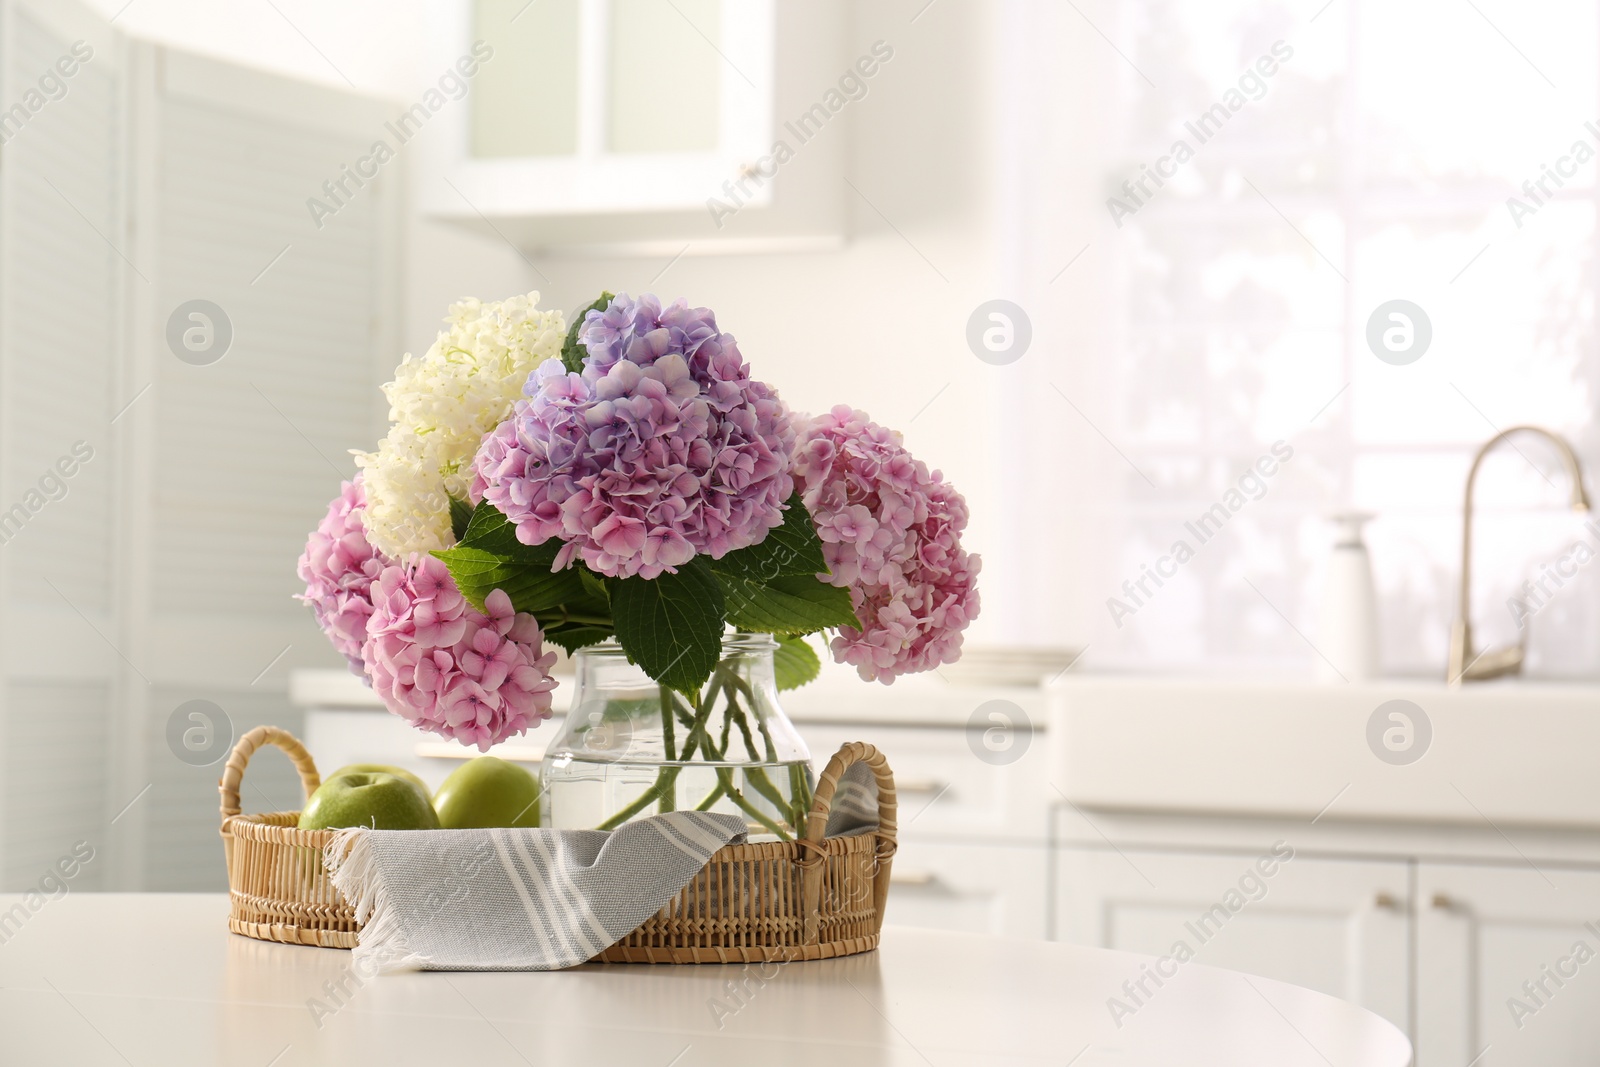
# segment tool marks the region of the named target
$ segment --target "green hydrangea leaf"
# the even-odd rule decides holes
[[[514,524],[485,500],[474,509],[455,547],[432,553],[445,563],[462,594],[477,608],[483,611],[485,598],[496,588],[506,591],[516,611],[532,613],[544,624],[551,611],[585,597],[585,586],[575,567],[552,573],[551,568],[562,543],[554,538],[538,546],[525,545],[516,539]]]
[[[782,525],[768,531],[764,539],[756,544],[729,553],[709,564],[720,575],[729,575],[762,583],[787,575],[813,575],[829,572],[813,520],[797,492],[788,500]]]
[[[777,688],[781,691],[798,688],[816,679],[820,672],[821,664],[818,653],[802,636],[778,635],[778,647],[774,654],[774,664]]]
[[[608,581],[610,604],[616,636],[628,658],[661,684],[684,693],[697,694],[719,662],[724,625],[724,591],[702,558],[696,558],[673,573],[665,573],[652,580],[636,576]]]
[[[601,576],[597,575],[580,562],[576,562],[573,567],[579,572],[580,578],[586,591],[592,599],[603,605],[609,605],[610,594]]]
[[[451,496],[448,500],[453,535],[458,543],[465,535],[469,524],[474,512],[473,506],[467,501]]]
[[[801,635],[843,626],[861,627],[855,615],[849,590],[827,584],[811,575],[784,575],[765,582],[719,573],[725,596],[728,620],[740,629],[783,635]]]
[[[568,625],[543,630],[546,639],[562,648],[570,655],[580,649],[603,641],[612,636],[613,631],[607,628],[583,625],[579,626]]]
[[[546,614],[566,603],[583,596],[582,582],[574,570],[550,571],[550,562],[532,562],[513,560],[491,551],[459,544],[453,548],[432,553],[445,563],[462,594],[482,612],[486,597],[497,588],[506,592],[516,611],[532,613],[542,621]]]
[[[561,542],[554,538],[536,546],[525,545],[517,539],[515,524],[485,499],[473,509],[471,517],[464,530],[458,537],[458,547],[470,547],[490,552],[508,559],[531,563],[544,562],[547,567],[552,563],[561,546]]]
[[[608,291],[603,291],[600,297],[574,315],[561,350],[561,359],[568,372],[579,373],[583,370],[582,361],[585,351],[578,339],[578,334],[589,310],[604,310],[614,300],[614,294]]]

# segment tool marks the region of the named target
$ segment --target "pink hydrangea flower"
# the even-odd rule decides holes
[[[514,612],[508,595],[498,588],[485,599],[486,614],[476,611],[458,590],[444,563],[434,557],[417,555],[405,564],[387,567],[372,585],[372,612],[361,654],[374,689],[389,709],[417,727],[483,750],[549,717],[555,681],[548,675],[556,654],[542,652],[542,632],[532,614]]]
[[[510,418],[486,436],[474,461],[473,502],[485,498],[514,522],[519,541],[534,546],[556,537],[566,542],[554,562],[559,570],[578,557],[593,570],[609,576],[655,578],[704,553],[714,558],[758,542],[782,521],[782,508],[794,489],[789,470],[795,434],[787,411],[771,387],[752,379],[732,336],[719,332],[709,309],[691,309],[681,300],[665,309],[649,293],[635,301],[623,294],[602,311],[589,311],[579,337],[587,348],[582,374],[567,372],[558,359],[545,361],[532,374]]]
[[[967,504],[957,491],[903,448],[899,435],[870,421],[868,416],[845,405],[802,425],[792,473],[815,523],[832,573],[821,578],[851,591],[854,609],[867,628],[843,627],[830,645],[835,659],[855,666],[861,678],[889,683],[898,675],[928,670],[958,658],[964,629],[980,610],[975,581],[981,561],[961,548],[960,536],[968,520]]]
[[[355,674],[364,674],[360,653],[366,637],[366,621],[372,610],[369,587],[391,561],[369,543],[362,520],[366,502],[362,476],[358,473],[353,481],[342,483],[340,495],[331,502],[327,513],[309,537],[297,568],[299,577],[306,583],[306,592],[297,598],[310,604],[318,623]]]

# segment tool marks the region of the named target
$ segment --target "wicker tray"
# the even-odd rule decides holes
[[[659,912],[597,957],[597,962],[726,963],[822,959],[869,951],[877,947],[896,844],[896,796],[892,773],[883,755],[870,744],[852,741],[831,758],[818,783],[801,840],[728,845],[716,852],[697,876]],[[221,825],[230,889],[229,930],[261,940],[335,948],[354,948],[359,928],[351,906],[331,883],[321,857],[335,831],[297,829],[299,812],[241,815],[239,790],[249,758],[265,743],[282,747],[298,770],[307,798],[321,785],[314,761],[299,741],[282,729],[263,725],[243,735],[235,745],[220,781]],[[838,779],[857,761],[870,766],[879,785],[879,830],[851,837],[823,838]]]

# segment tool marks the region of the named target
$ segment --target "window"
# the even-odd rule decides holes
[[[1533,11],[1498,0],[1453,8],[1353,0],[1287,5],[1239,1],[1204,5],[1122,0],[1067,13],[1058,34],[1097,50],[1101,77],[1056,82],[1055,107],[1074,108],[1077,155],[1056,166],[1091,170],[1096,187],[1064,209],[1059,187],[1037,189],[1023,213],[1035,231],[1054,218],[1060,244],[1047,256],[1023,248],[1020,261],[1053,272],[1078,243],[1095,252],[1054,290],[1076,285],[1107,295],[1106,357],[1062,345],[1055,374],[1076,412],[1045,396],[1089,460],[1068,467],[1075,492],[1068,523],[1085,555],[1072,602],[1090,617],[1081,640],[1096,665],[1305,669],[1315,656],[1315,619],[1335,511],[1374,512],[1367,534],[1378,582],[1383,670],[1441,677],[1459,577],[1462,493],[1471,452],[1500,429],[1529,422],[1563,433],[1580,451],[1592,491],[1600,487],[1600,437],[1594,424],[1600,364],[1594,331],[1600,121],[1595,5],[1552,1]],[[1571,516],[1560,464],[1538,440],[1498,450],[1478,478],[1474,613],[1479,646],[1517,639],[1508,601],[1581,539],[1600,555],[1600,538]],[[1531,621],[1529,674],[1591,674],[1600,669],[1600,564],[1579,567]],[[1367,335],[1396,325],[1381,309],[1397,299],[1422,308],[1430,338],[1423,356],[1405,365],[1379,358]],[[1206,541],[1189,528],[1281,440],[1294,454],[1240,490],[1245,503]],[[1137,599],[1123,590],[1183,542],[1195,553]],[[1083,83],[1099,91],[1085,106]]]

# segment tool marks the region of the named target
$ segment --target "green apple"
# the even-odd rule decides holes
[[[353,772],[333,776],[326,780],[307,802],[298,822],[299,829],[326,829],[365,826],[388,830],[438,829],[440,824],[432,806],[411,782],[394,774],[379,772]]]
[[[425,799],[432,800],[432,794],[425,782],[413,772],[395,766],[367,763],[345,765],[328,777],[336,777],[350,773],[381,773],[394,775],[410,782],[420,790]]]
[[[442,828],[453,829],[497,827],[538,827],[540,818],[538,781],[526,769],[492,756],[481,756],[469,760],[449,775],[439,788],[436,798],[436,808]]]

